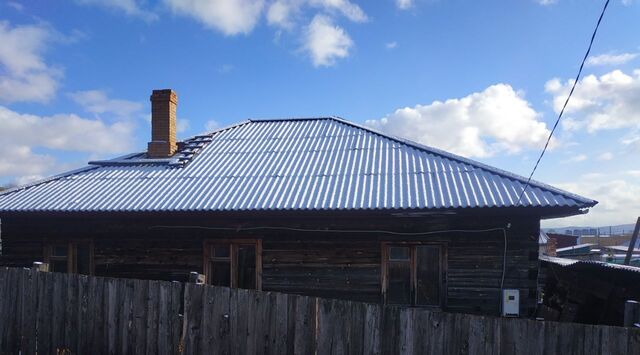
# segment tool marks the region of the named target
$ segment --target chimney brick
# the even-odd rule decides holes
[[[152,105],[152,135],[151,140],[148,144],[147,156],[150,158],[165,158],[170,157],[177,151],[176,138],[176,119],[177,95],[172,89],[165,89],[163,90],[153,90],[152,94],[150,98]]]

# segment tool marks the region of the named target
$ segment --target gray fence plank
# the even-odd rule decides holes
[[[148,304],[147,309],[146,339],[146,353],[150,355],[158,353],[158,323],[159,281],[149,281],[147,301]]]
[[[22,354],[35,354],[36,348],[36,326],[37,304],[37,285],[38,287],[36,272],[31,270],[25,270],[22,274],[22,297],[23,301],[20,313],[21,317],[20,323],[21,325],[20,332],[21,336],[20,340],[21,346],[20,346]]]
[[[202,320],[203,294],[205,288],[195,284],[185,284],[185,304],[183,340],[183,352],[186,354],[201,354],[200,336],[202,331]]]

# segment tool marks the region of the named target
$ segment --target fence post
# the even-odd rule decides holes
[[[41,262],[35,261],[37,262],[33,262],[33,264],[32,269],[35,271],[44,272],[48,272],[49,270],[49,265],[50,264]]]
[[[628,300],[625,302],[624,315],[624,327],[634,327],[635,323],[640,323],[640,303],[636,301],[632,300]]]

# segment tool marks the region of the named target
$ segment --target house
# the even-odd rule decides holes
[[[569,235],[565,234],[561,234],[548,232],[547,235],[549,238],[554,240],[557,248],[564,248],[574,246],[578,244],[578,242],[579,236]]]
[[[539,255],[547,255],[556,256],[556,244],[555,246],[556,241],[555,239],[551,239],[544,230],[540,229],[538,241],[539,247]]]
[[[0,194],[0,217],[2,221],[2,264],[28,267],[33,261],[45,261],[53,271],[85,273],[100,276],[184,280],[192,270],[204,274],[208,284],[365,301],[431,307],[457,312],[499,314],[502,289],[519,289],[521,315],[532,315],[536,304],[539,220],[584,213],[598,202],[533,181],[518,203],[526,178],[430,147],[380,133],[336,117],[250,120],[178,142],[175,136],[177,96],[172,90],[155,90],[152,95],[152,138],[147,151],[108,160],[91,162],[85,167]]]
[[[538,316],[547,320],[623,326],[625,303],[628,300],[640,300],[640,267],[630,266],[591,260],[578,260],[548,256],[541,256],[541,274],[545,275],[542,281],[544,292],[544,305],[540,307]]]

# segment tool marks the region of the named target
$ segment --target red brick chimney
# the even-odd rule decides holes
[[[147,154],[149,158],[165,158],[170,157],[177,151],[176,138],[176,119],[177,95],[172,89],[164,89],[162,90],[153,90],[152,94],[150,98],[152,105],[152,116],[151,120],[152,128],[152,136],[151,140],[148,144],[148,150]]]

